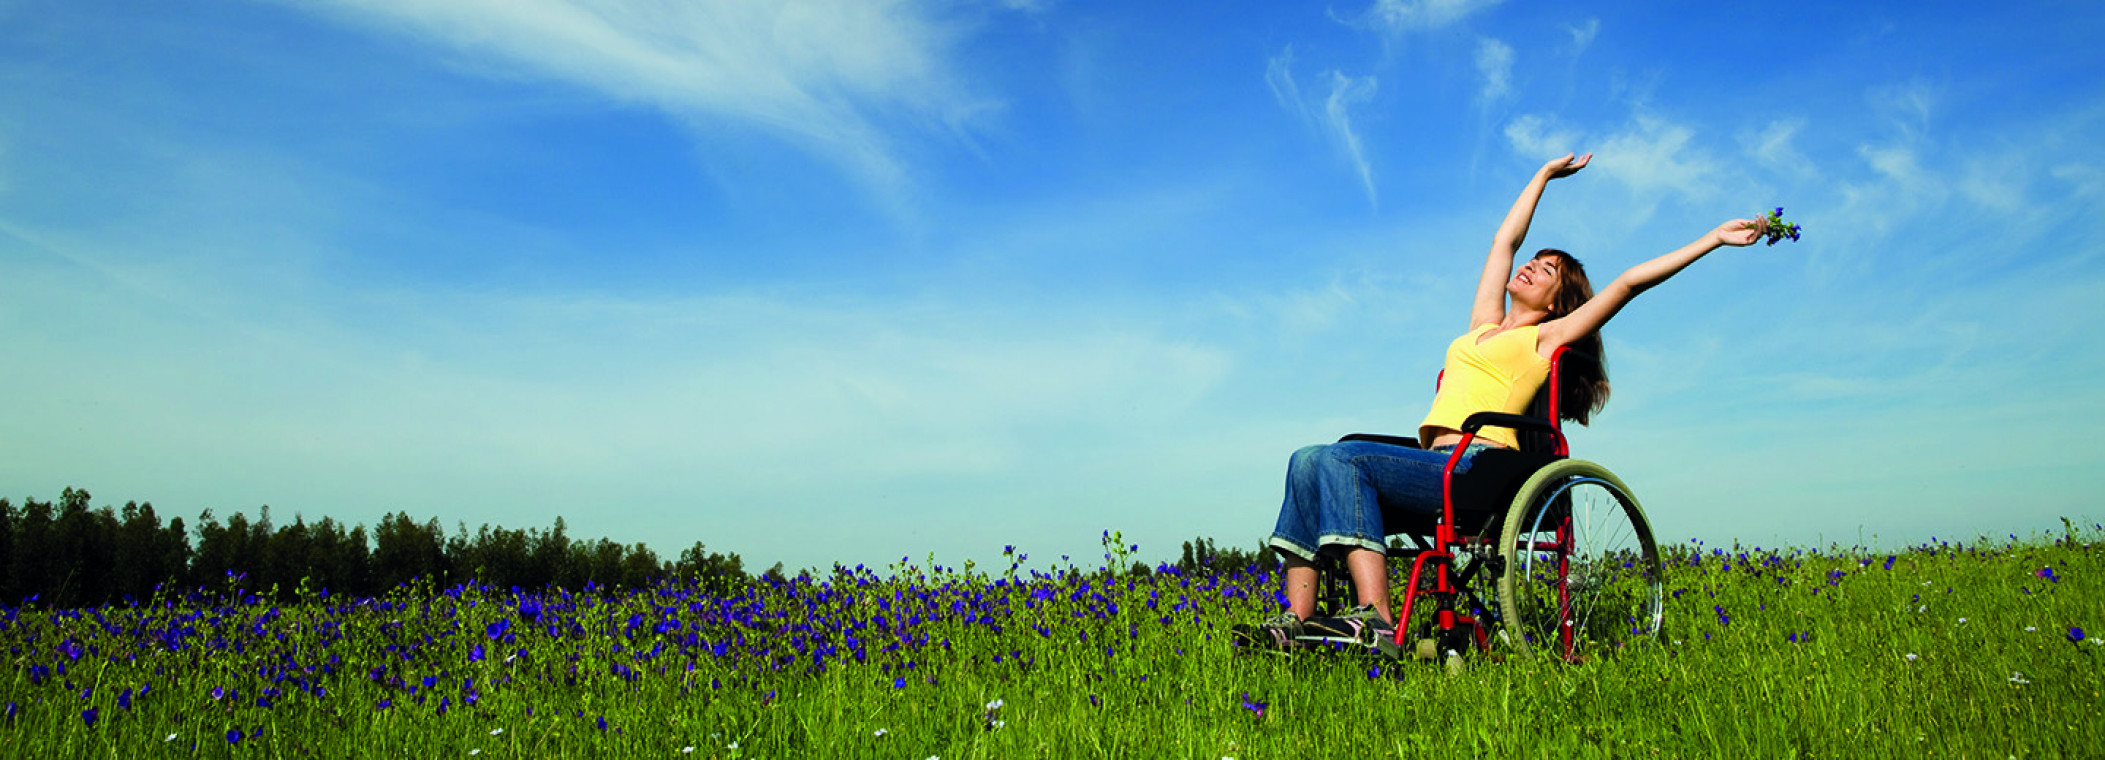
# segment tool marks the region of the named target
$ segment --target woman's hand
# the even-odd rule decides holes
[[[1722,224],[1710,233],[1709,239],[1719,246],[1747,246],[1762,238],[1764,229],[1758,220],[1750,219],[1735,219]]]
[[[1587,165],[1593,155],[1589,153],[1582,156],[1577,156],[1570,154],[1560,158],[1554,159],[1545,164],[1542,170],[1550,178],[1559,178],[1572,175]]]

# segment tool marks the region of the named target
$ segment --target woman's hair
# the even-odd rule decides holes
[[[1597,331],[1566,344],[1573,350],[1567,353],[1560,370],[1559,405],[1561,417],[1584,425],[1605,406],[1610,394],[1604,349],[1600,335]],[[1553,248],[1544,248],[1533,258],[1556,257],[1559,280],[1550,308],[1549,319],[1557,319],[1570,314],[1593,297],[1594,291],[1581,263],[1569,253]]]

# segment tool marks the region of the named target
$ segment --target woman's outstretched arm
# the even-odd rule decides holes
[[[1717,248],[1725,246],[1748,246],[1762,237],[1760,225],[1753,219],[1737,219],[1726,222],[1699,239],[1671,252],[1626,270],[1591,299],[1568,315],[1542,324],[1538,332],[1538,348],[1546,353],[1558,346],[1566,345],[1599,329],[1635,296],[1664,281]]]
[[[1489,252],[1473,305],[1470,325],[1472,329],[1480,325],[1504,320],[1506,283],[1511,274],[1513,261],[1529,229],[1535,209],[1549,180],[1570,175],[1585,167],[1591,157],[1591,153],[1577,157],[1571,154],[1547,162],[1533,177],[1510,209],[1497,232]]]

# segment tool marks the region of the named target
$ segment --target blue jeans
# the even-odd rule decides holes
[[[1410,518],[1438,519],[1442,510],[1442,473],[1453,446],[1442,446],[1429,450],[1364,441],[1352,441],[1301,448],[1290,457],[1284,501],[1269,545],[1311,561],[1321,547],[1335,545],[1384,551],[1383,508]],[[1473,442],[1456,469],[1465,473],[1477,452],[1490,446]]]

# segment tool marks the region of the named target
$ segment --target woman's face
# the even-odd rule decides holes
[[[1556,256],[1537,256],[1519,268],[1509,282],[1507,289],[1516,304],[1546,309],[1553,303],[1560,281],[1562,263]]]

